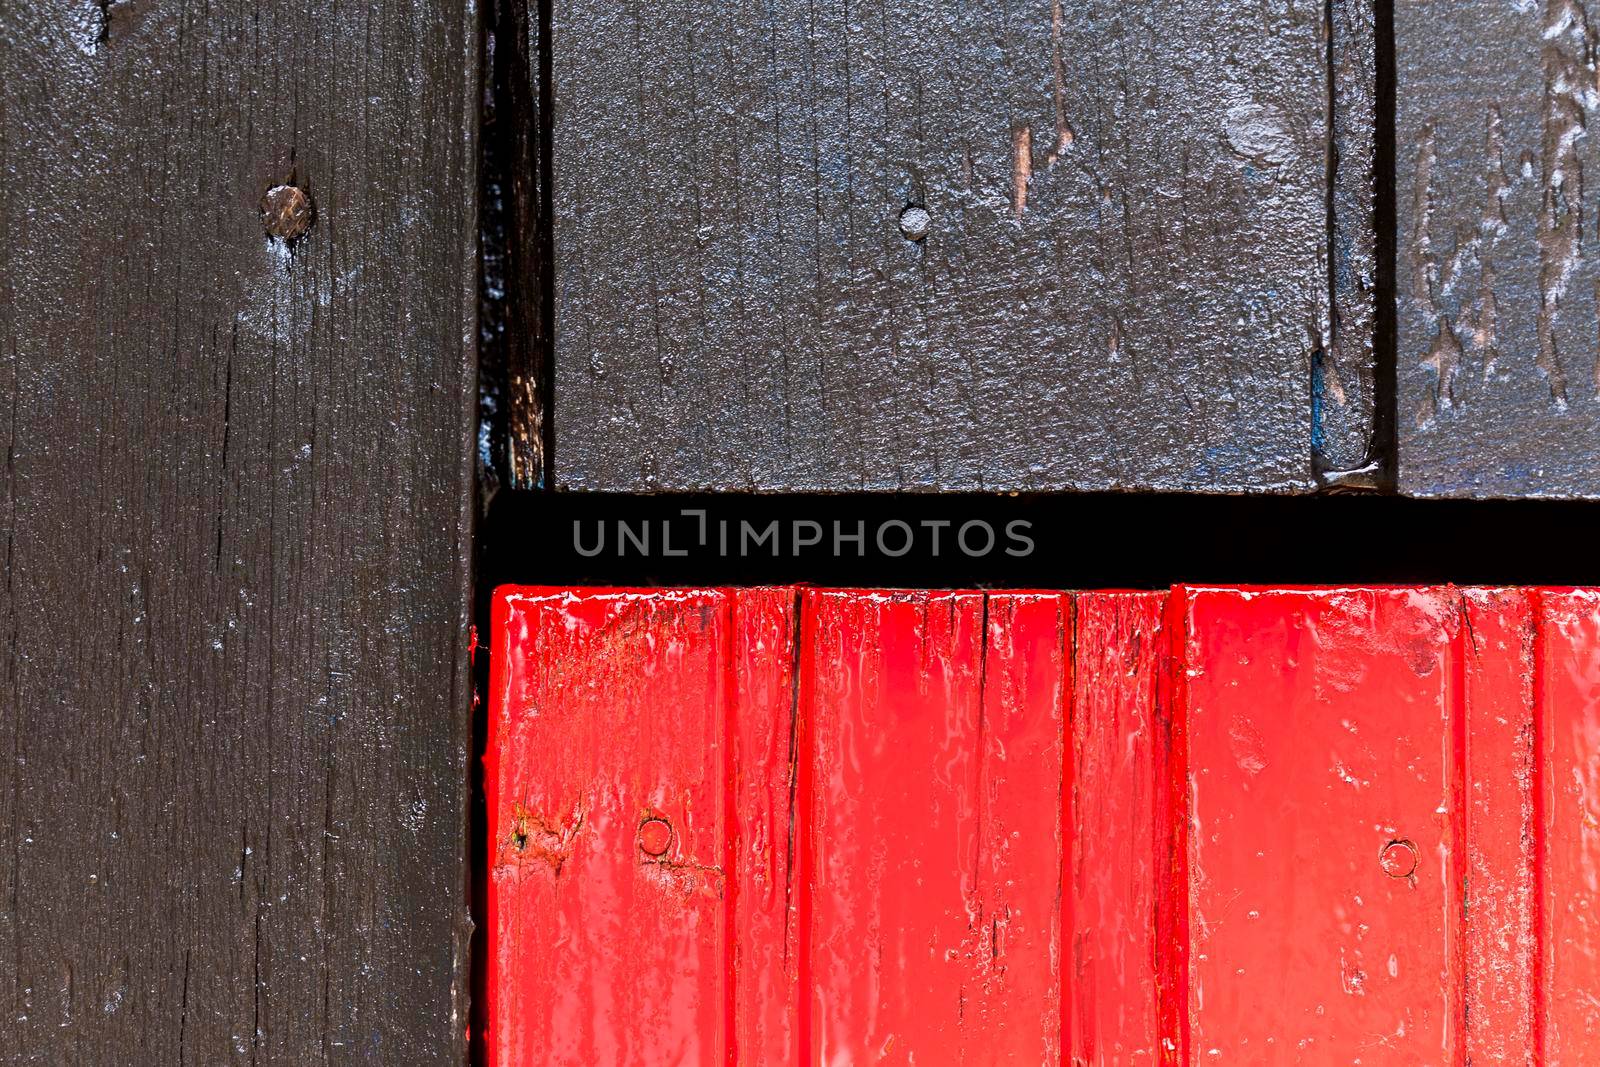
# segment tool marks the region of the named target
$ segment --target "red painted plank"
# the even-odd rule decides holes
[[[734,773],[729,792],[731,808],[726,820],[736,826],[729,866],[737,872],[730,907],[734,916],[730,963],[733,971],[733,1063],[756,1065],[798,1062],[799,951],[796,852],[801,843],[796,830],[797,773],[802,725],[798,718],[798,594],[788,589],[742,590],[732,597],[732,686]]]
[[[1164,684],[1169,669],[1168,640],[1162,624],[1166,593],[1084,593],[1076,597],[1070,766],[1066,794],[1070,849],[1067,880],[1066,1031],[1071,1063],[1154,1064],[1162,1052],[1157,962],[1164,943],[1158,927],[1158,873],[1166,835],[1171,832],[1163,758],[1167,730]]]
[[[1455,597],[1440,591],[1241,592],[1234,590],[1186,590],[1188,631],[1185,641],[1190,799],[1190,1062],[1437,1065],[1462,1063],[1459,910],[1461,810],[1453,733],[1456,712],[1452,660],[1460,633]]]
[[[978,979],[969,961],[981,947],[975,888],[979,840],[976,817],[983,601],[980,594],[897,594],[868,596],[824,592],[806,594],[803,665],[809,684],[803,706],[813,733],[808,827],[810,915],[809,1063],[911,1063],[954,1047],[960,1038],[968,978]]]
[[[494,864],[490,883],[492,1049],[499,1064],[1161,1063],[1577,1064],[1600,1038],[1600,593],[1437,589],[1299,590],[1181,589],[1166,593],[887,593],[766,589],[735,591],[501,591],[495,606],[488,786]]]
[[[1464,639],[1456,642],[1464,713],[1462,736],[1468,777],[1464,818],[1466,837],[1464,921],[1466,1056],[1469,1064],[1537,1064],[1534,1021],[1535,983],[1534,805],[1533,618],[1527,594],[1506,590],[1464,590],[1459,597]]]
[[[969,972],[959,1041],[952,1053],[934,1047],[915,1063],[1004,1064],[1028,1065],[1057,1064],[1061,1061],[1061,995],[1063,800],[1063,750],[1069,698],[1071,599],[1064,594],[994,594],[988,597],[981,683],[983,697],[978,752],[976,946],[965,959]]]
[[[1057,985],[1061,709],[1064,695],[1064,600],[1059,597],[999,597],[987,606],[981,594],[806,594],[804,669],[810,684],[804,706],[812,727],[809,1063],[1054,1063],[1058,1057]]]
[[[1541,771],[1537,813],[1542,864],[1540,871],[1540,965],[1542,1062],[1550,1067],[1572,1067],[1592,1063],[1600,1044],[1600,594],[1592,590],[1538,593],[1539,615],[1535,644]]]
[[[729,705],[748,695],[759,717],[780,717],[762,702],[783,697],[772,677],[782,666],[783,625],[764,596],[733,617],[741,597],[714,592],[571,594],[532,590],[502,594],[495,602],[492,729],[487,773],[492,859],[488,902],[492,941],[490,1046],[497,1063],[563,1065],[721,1063],[730,1045],[731,964],[738,966],[728,913],[738,894],[730,891],[723,876],[737,842],[730,802]],[[762,924],[771,905],[752,908],[746,927],[758,968],[773,936]],[[753,634],[771,638],[778,655],[750,657],[740,645]],[[758,904],[757,856],[739,870]],[[757,808],[765,794],[759,783],[750,793]]]

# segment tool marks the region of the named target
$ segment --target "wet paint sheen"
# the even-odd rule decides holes
[[[502,589],[495,600],[487,786],[491,825],[489,1050],[503,1065],[864,1064],[1574,1064],[1600,1037],[1600,917],[1600,595],[1583,592],[1457,589],[1178,589],[1169,593],[881,592],[780,589],[726,590]]]

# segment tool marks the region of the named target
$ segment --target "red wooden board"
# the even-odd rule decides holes
[[[1169,593],[921,593],[777,589],[666,591],[503,589],[495,599],[488,782],[491,839],[490,1050],[499,1065],[866,1064],[1582,1064],[1600,1036],[1600,593],[1437,589],[1263,590],[1182,588]]]

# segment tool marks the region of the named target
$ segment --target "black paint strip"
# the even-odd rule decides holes
[[[1575,585],[1600,583],[1600,554],[1576,552],[1529,552],[1525,535],[1536,528],[1542,544],[1579,546],[1600,543],[1600,509],[1579,502],[1418,500],[1370,493],[1297,497],[1200,497],[1181,494],[893,495],[615,495],[502,493],[483,524],[481,579],[485,590],[507,582],[588,585],[756,584],[782,582],[872,586],[1028,588],[1162,588],[1175,583],[1329,584],[1418,583]],[[985,554],[964,552],[957,539],[963,524],[988,524],[996,544]],[[969,530],[968,549],[984,546],[982,527]],[[1023,555],[1024,544],[1006,531],[1012,523],[1034,547]]]

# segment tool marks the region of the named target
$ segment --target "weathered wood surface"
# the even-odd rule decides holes
[[[553,8],[554,477],[570,489],[874,489],[1129,488],[1297,490],[1315,485],[1314,440],[1327,443],[1326,465],[1346,469],[1364,460],[1370,375],[1359,312],[1344,313],[1354,339],[1330,351],[1329,56],[1325,4],[1280,0],[1258,5],[1113,2],[946,5],[900,0],[854,5],[581,2]],[[1338,261],[1340,307],[1355,302],[1367,252],[1351,237]],[[1364,142],[1352,137],[1345,183],[1357,188]],[[1339,35],[1346,66],[1360,63],[1360,30]],[[1359,191],[1340,196],[1342,216],[1359,228]],[[1360,117],[1360,93],[1340,102]]]
[[[1434,496],[1600,496],[1600,260],[1590,249],[1595,222],[1593,205],[1584,203],[1584,174],[1595,174],[1600,148],[1584,131],[1596,107],[1595,31],[1586,0],[1494,1],[1428,0],[1395,5],[1397,81],[1399,484],[1406,493]]]
[[[195,5],[48,0],[4,6],[0,34],[0,439],[4,440],[1,737],[0,1061],[37,1064],[461,1063],[467,1004],[465,854],[470,709],[466,646],[473,344],[477,15],[472,4],[426,0],[335,8],[297,2]],[[263,232],[263,194],[286,183],[310,193],[311,228],[291,246]]]
[[[1600,937],[1592,858],[1600,842],[1600,596],[1593,591],[1426,588],[1265,589],[1180,588],[1168,593],[1009,593],[736,589],[661,591],[511,587],[496,595],[488,773],[492,855],[490,1046],[496,1063],[1056,1063],[1355,1062],[1374,1065],[1583,1063],[1600,1030],[1595,994]]]
[[[1379,32],[1373,0],[1334,0],[1329,7],[1329,23],[1332,99],[1330,165],[1330,226],[1331,318],[1328,343],[1313,365],[1313,447],[1320,460],[1320,472],[1328,483],[1378,485],[1384,476],[1380,454],[1375,353],[1378,293],[1377,206],[1376,176],[1379,164],[1376,135]]]

